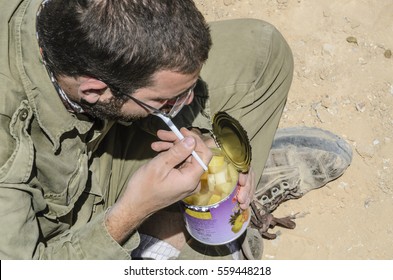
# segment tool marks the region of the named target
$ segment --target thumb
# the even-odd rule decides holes
[[[194,148],[195,148],[196,142],[194,138],[192,137],[186,137],[177,143],[166,152],[159,154],[164,158],[163,160],[166,166],[170,169],[178,165],[188,158],[191,154]]]

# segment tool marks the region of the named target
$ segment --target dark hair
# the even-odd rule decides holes
[[[207,59],[211,44],[211,40],[209,28],[202,15],[197,9],[192,0],[50,0],[43,7],[37,19],[37,30],[39,37],[39,43],[48,67],[55,75],[78,76],[89,76],[97,78],[122,91],[130,93],[139,88],[151,85],[153,74],[160,70],[169,70],[187,74],[195,72]]]

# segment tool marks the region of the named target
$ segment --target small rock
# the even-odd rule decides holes
[[[364,58],[360,57],[358,60],[359,64],[364,65],[368,64],[367,63],[367,62]]]
[[[356,110],[360,112],[364,112],[365,110],[365,103],[363,102],[359,102],[361,103],[356,103]]]
[[[366,209],[369,208],[370,204],[374,201],[370,198],[367,198],[364,202],[364,206]]]
[[[346,38],[346,41],[349,43],[353,43],[357,45],[358,45],[358,43],[357,38],[353,36],[350,36]]]
[[[392,56],[392,51],[390,49],[386,49],[388,50],[385,50],[384,55],[386,59],[387,57],[389,60]]]
[[[235,3],[233,2],[236,0],[224,0],[223,2],[225,6],[229,6]]]

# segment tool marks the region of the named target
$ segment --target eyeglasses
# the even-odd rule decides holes
[[[131,95],[122,92],[116,89],[116,93],[126,97],[132,100],[140,106],[147,110],[150,113],[154,115],[163,115],[168,118],[174,118],[184,106],[186,102],[189,98],[193,92],[197,82],[195,82],[190,88],[185,91],[174,98],[162,101],[162,104],[160,108],[155,108],[137,99]]]

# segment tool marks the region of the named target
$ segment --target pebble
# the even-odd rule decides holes
[[[359,102],[361,103],[356,103],[356,110],[360,112],[364,112],[365,110],[365,103],[363,102]]]
[[[235,0],[224,0],[223,2],[225,6],[229,6],[233,4],[234,4]]]
[[[350,36],[346,38],[346,41],[349,43],[353,43],[357,45],[358,45],[358,43],[357,38],[353,36]]]
[[[392,56],[392,51],[390,49],[386,49],[388,50],[385,50],[384,55],[386,59],[387,57],[389,60]]]

